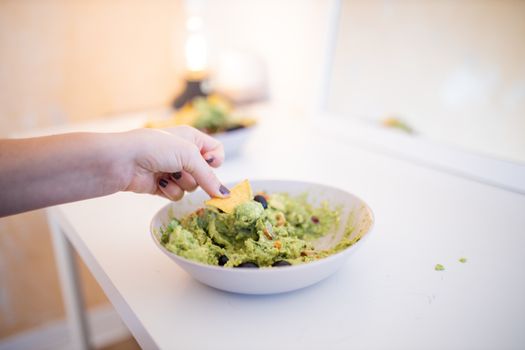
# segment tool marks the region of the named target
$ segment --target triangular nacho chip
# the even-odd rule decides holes
[[[253,197],[253,193],[250,184],[248,180],[244,180],[233,187],[230,191],[229,197],[225,198],[213,198],[205,202],[206,205],[215,207],[227,213],[233,213],[235,207],[252,199]]]

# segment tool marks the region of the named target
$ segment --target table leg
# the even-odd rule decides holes
[[[47,211],[48,223],[52,236],[55,258],[60,278],[61,288],[65,306],[70,334],[71,348],[73,349],[86,350],[90,349],[89,332],[85,309],[83,303],[83,297],[77,269],[77,265],[74,258],[74,249],[56,221],[53,217],[52,213]]]

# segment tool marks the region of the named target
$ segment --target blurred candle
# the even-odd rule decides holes
[[[186,22],[187,36],[185,46],[185,52],[186,68],[190,73],[202,73],[206,71],[208,67],[207,53],[207,42],[203,30],[203,23],[202,18],[195,16],[190,16]]]

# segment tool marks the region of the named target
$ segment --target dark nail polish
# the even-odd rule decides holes
[[[206,159],[206,161],[209,165],[210,164],[214,161],[214,157],[210,157],[209,159]]]
[[[220,193],[224,195],[226,195],[230,194],[230,191],[223,185],[221,185],[219,189]]]
[[[168,181],[164,179],[160,179],[159,184],[162,188],[164,188],[168,185]]]
[[[182,173],[180,172],[174,172],[173,174],[172,172],[172,176],[175,180],[179,180],[182,176]]]

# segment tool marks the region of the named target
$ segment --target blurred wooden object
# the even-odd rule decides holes
[[[43,211],[34,211],[27,213],[0,219],[0,284],[1,288],[0,309],[0,338],[4,338],[24,330],[39,326],[51,321],[61,319],[65,317],[51,241],[46,219]],[[107,303],[106,297],[81,260],[77,258],[87,308]]]
[[[140,350],[140,346],[137,343],[133,338],[130,338],[126,340],[100,349],[101,350]]]
[[[71,121],[84,120],[112,113],[168,105],[179,87],[184,68],[182,51],[183,41],[183,20],[182,1],[123,2],[49,0],[25,2],[7,0],[0,2],[0,79],[0,137],[23,130]]]

